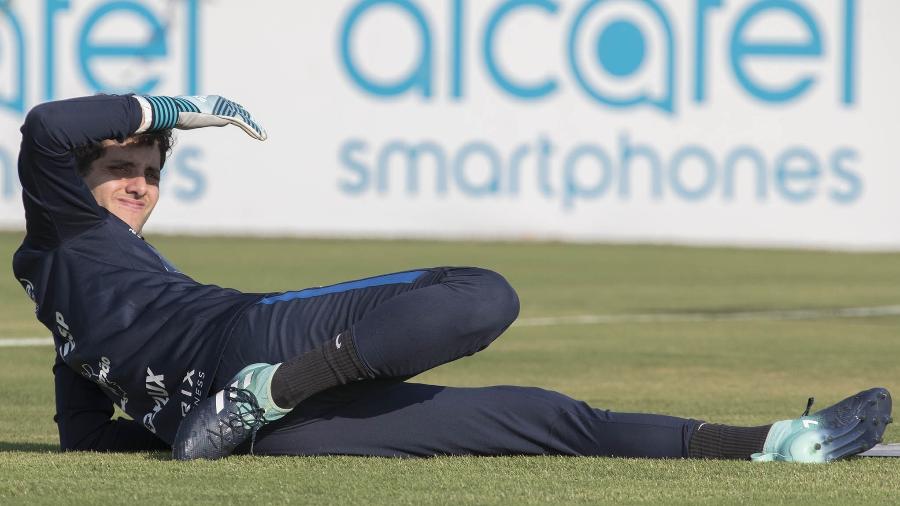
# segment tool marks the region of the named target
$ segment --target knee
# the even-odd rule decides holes
[[[505,278],[496,272],[490,270],[478,268],[469,268],[473,281],[473,287],[471,301],[471,315],[475,321],[479,321],[484,328],[499,331],[509,327],[518,316],[520,308],[519,299],[517,293]]]

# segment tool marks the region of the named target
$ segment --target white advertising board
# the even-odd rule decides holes
[[[320,236],[510,238],[885,249],[900,250],[900,167],[897,160],[897,119],[900,115],[899,2],[891,0],[361,0],[350,1],[126,0],[13,0],[0,5],[0,228],[22,228],[23,220],[16,169],[20,125],[28,109],[39,102],[106,91],[169,95],[220,94],[244,104],[269,131],[270,140],[259,144],[232,128],[182,132],[164,174],[162,198],[146,232],[246,233]]]

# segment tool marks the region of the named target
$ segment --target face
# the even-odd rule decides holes
[[[139,235],[159,199],[160,163],[160,154],[157,144],[145,146],[130,144],[128,139],[123,143],[113,140],[105,140],[100,143],[105,149],[104,155],[92,163],[90,172],[84,179],[99,205],[103,207],[129,225]]]

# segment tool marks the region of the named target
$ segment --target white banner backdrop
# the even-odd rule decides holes
[[[270,140],[259,144],[235,128],[180,132],[175,152],[164,170],[163,196],[146,232],[241,233],[341,236],[524,238],[887,249],[900,249],[900,173],[895,126],[900,115],[899,2],[892,0],[511,0],[215,1],[193,0],[7,0],[0,9],[0,228],[22,228],[23,218],[15,167],[23,115],[38,102],[105,91],[156,94],[221,94],[244,104],[269,131]]]

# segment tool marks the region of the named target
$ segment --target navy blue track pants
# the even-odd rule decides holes
[[[268,297],[251,307],[239,323],[226,348],[212,388],[219,390],[244,366],[258,362],[277,363],[296,357],[347,331],[352,332],[361,360],[374,372],[376,379],[333,388],[305,400],[284,418],[260,430],[254,449],[259,454],[311,455],[431,456],[436,455],[577,455],[686,458],[689,441],[698,421],[661,415],[616,413],[594,408],[558,393],[530,387],[500,386],[476,388],[457,388],[404,382],[413,375],[484,349],[516,319],[519,308],[517,295],[501,275],[484,269],[444,267],[404,272]]]

